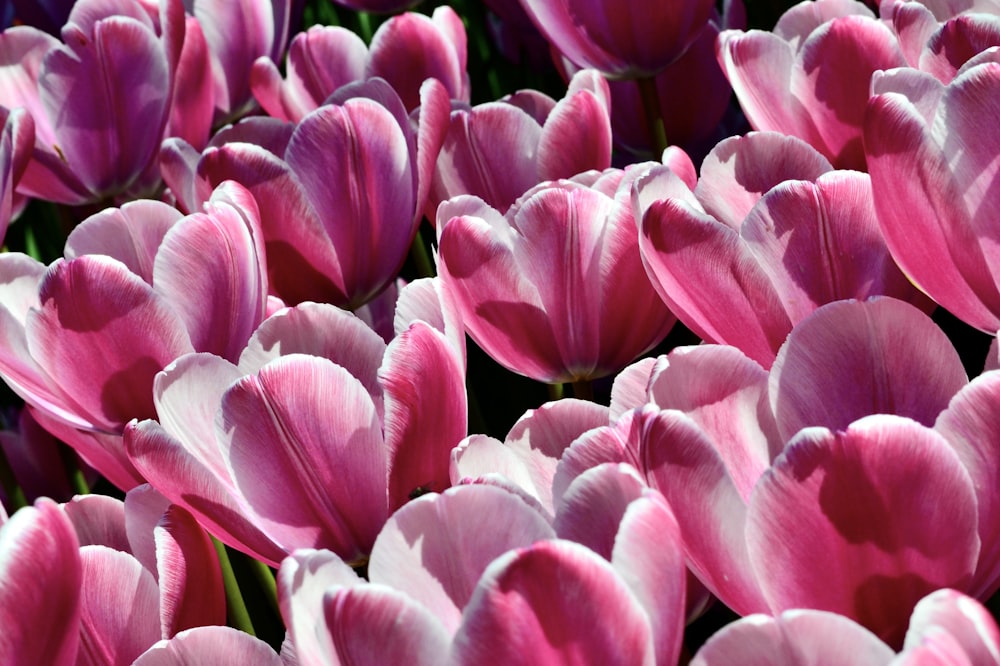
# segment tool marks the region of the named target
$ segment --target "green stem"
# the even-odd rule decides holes
[[[565,394],[565,385],[561,383],[547,385],[548,391],[549,401],[556,401],[562,399]]]
[[[580,380],[572,383],[574,397],[581,400],[593,401],[594,397],[593,384],[591,380]]]
[[[436,273],[426,244],[419,229],[411,245],[410,253],[420,277],[434,277]]]
[[[655,77],[644,77],[636,80],[639,87],[640,95],[654,145],[654,158],[658,160],[662,158],[662,153],[669,145],[667,140]]]
[[[358,12],[357,16],[358,20],[360,36],[366,44],[370,44],[373,36],[373,29],[371,19],[371,15],[367,12]]]
[[[85,495],[90,494],[90,490],[78,460],[73,449],[67,446],[59,445],[59,452],[63,465],[71,486],[75,494],[80,495]]]
[[[277,616],[281,616],[277,595],[276,583],[274,574],[268,565],[254,558],[247,556],[249,562],[255,578],[259,586],[262,590],[269,605]]]
[[[17,510],[28,505],[27,500],[22,488],[18,484],[14,473],[6,456],[0,448],[0,482],[7,497],[8,505],[5,507],[9,515],[13,515]]]
[[[236,628],[256,637],[256,634],[232,566],[226,547],[212,536],[212,541],[217,553],[223,578],[230,622]]]

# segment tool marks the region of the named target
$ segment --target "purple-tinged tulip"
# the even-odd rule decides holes
[[[383,78],[397,91],[408,113],[421,104],[420,87],[426,78],[435,78],[443,85],[451,99],[468,102],[470,94],[467,66],[466,32],[460,18],[450,7],[441,6],[429,17],[415,13],[407,13],[391,18],[378,28],[369,47],[355,34],[341,27],[315,26],[293,38],[289,49],[287,65],[287,77],[283,79],[277,65],[278,58],[261,57],[253,66],[250,82],[255,97],[270,116],[294,122],[323,105],[335,91],[344,85],[374,77]]]
[[[64,501],[70,499],[74,493],[71,487],[63,457],[67,452],[64,445],[55,437],[44,429],[33,417],[30,409],[22,409],[18,415],[14,428],[0,432],[0,448],[9,465],[18,485],[30,503],[41,497],[48,497],[57,501]],[[76,463],[81,464],[77,458]]]
[[[355,316],[328,305],[305,304],[273,315],[256,331],[237,366],[209,354],[186,355],[157,376],[154,394],[160,424],[148,420],[128,427],[125,444],[132,461],[161,493],[188,509],[220,540],[273,564],[297,548],[325,547],[349,561],[361,561],[370,552],[376,536],[390,513],[407,502],[416,488],[443,489],[449,485],[449,451],[466,433],[464,366],[458,351],[442,334],[418,320],[388,346]]]
[[[521,4],[540,30],[555,48],[579,66],[594,68],[613,78],[632,78],[656,74],[681,56],[695,40],[711,18],[715,3],[704,0],[676,1],[634,0],[625,4],[603,0],[521,0]]]
[[[452,111],[450,123],[436,166],[427,207],[428,216],[431,220],[440,203],[450,198],[466,194],[476,196],[498,211],[505,212],[523,194],[541,182],[569,178],[586,171],[607,169],[611,163],[611,129],[608,85],[595,70],[583,70],[574,75],[564,98],[557,103],[541,93],[528,90],[518,92],[499,101]]]
[[[154,375],[176,358],[191,351],[211,351],[234,360],[264,316],[268,290],[257,208],[248,192],[236,184],[218,187],[203,212],[183,217],[176,210],[156,201],[140,201],[99,213],[78,226],[68,240],[64,258],[48,268],[23,255],[9,254],[0,259],[7,287],[2,292],[0,351],[0,371],[9,385],[37,410],[35,415],[46,428],[78,450],[81,456],[116,485],[127,489],[142,481],[122,451],[119,434],[130,419],[155,416],[152,391]]]
[[[0,106],[0,116],[3,120],[3,127],[0,131],[0,242],[2,242],[11,219],[24,203],[16,193],[16,188],[23,175],[31,156],[34,142],[34,123],[30,114],[24,108],[16,108],[9,112]]]
[[[65,43],[30,27],[11,28],[0,35],[0,58],[6,66],[0,79],[0,105],[9,109],[20,106],[27,108],[35,121],[35,152],[17,188],[25,195],[74,204],[151,191],[160,182],[155,163],[160,141],[171,132],[194,142],[205,140],[197,135],[208,128],[201,117],[204,104],[198,97],[185,94],[182,88],[196,84],[208,66],[207,51],[199,61],[200,45],[186,46],[186,22],[180,0],[160,0],[159,8],[136,0],[84,0],[76,4],[61,34]]]
[[[535,379],[551,383],[592,379],[615,372],[662,340],[676,319],[660,302],[641,266],[635,221],[628,204],[630,185],[643,170],[639,165],[628,171],[612,170],[582,174],[575,180],[544,183],[529,191],[503,215],[472,195],[453,199],[438,210],[439,266],[444,284],[458,304],[468,333],[490,356],[509,369]]]
[[[893,70],[873,79],[873,93],[865,126],[865,145],[869,158],[878,223],[892,256],[906,275],[925,293],[960,319],[981,330],[993,333],[1000,327],[1000,290],[997,286],[997,264],[994,211],[997,205],[997,191],[992,185],[997,173],[996,155],[1000,147],[1000,137],[991,123],[1000,86],[1000,63],[989,63],[964,69],[947,87],[929,74],[910,69]]]
[[[773,31],[725,31],[720,34],[718,44],[720,62],[753,129],[780,132],[801,138],[812,145],[838,168],[865,170],[865,156],[861,137],[872,72],[906,64],[894,34],[861,3],[854,0],[819,0],[799,3],[783,15]]]
[[[659,167],[637,182],[632,198],[641,231],[639,242],[642,259],[659,294],[683,322],[705,340],[734,345],[768,368],[792,327],[823,304],[842,299],[886,295],[921,304],[927,301],[895,265],[878,229],[870,180],[866,174],[848,171],[824,172],[826,161],[797,140],[766,132],[723,142],[706,158],[701,180],[693,193],[667,168]],[[784,180],[795,175],[806,180]]]
[[[262,146],[236,141],[207,149],[197,164],[197,174],[168,182],[175,191],[199,195],[206,182],[213,186],[230,179],[244,184],[259,202],[272,291],[290,305],[306,301],[328,302],[353,309],[376,297],[397,276],[421,221],[435,161],[446,131],[448,108],[447,94],[436,80],[425,81],[421,89],[423,103],[409,118],[393,88],[378,78],[363,83],[339,89],[332,102],[310,113],[296,126],[284,150],[273,152],[281,143]],[[168,158],[173,166],[185,163],[191,152],[175,144]],[[330,182],[343,183],[342,187],[330,188]]]
[[[80,639],[79,632],[82,572],[79,544],[72,525],[55,504],[43,498],[34,506],[19,510],[0,530],[0,626],[0,659],[9,664],[50,664],[54,666],[67,666],[77,663],[77,652]]]
[[[215,114],[214,125],[220,125],[229,122],[253,108],[254,99],[251,90],[251,73],[256,59],[265,57],[278,62],[284,54],[287,42],[290,16],[290,0],[188,0],[185,5],[201,26],[211,55],[214,84]]]

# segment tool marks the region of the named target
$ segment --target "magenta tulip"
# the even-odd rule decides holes
[[[705,27],[711,17],[714,3],[706,0],[673,1],[649,0],[635,0],[625,3],[606,0],[521,0],[522,6],[553,46],[578,66],[594,68],[614,78],[631,78],[656,74],[683,54]]]
[[[643,170],[641,165],[626,171],[589,172],[573,180],[544,183],[528,192],[503,215],[474,196],[454,198],[438,209],[439,266],[445,287],[455,298],[470,336],[499,363],[520,374],[549,383],[594,379],[617,371],[665,337],[675,318],[658,299],[639,259],[638,234],[628,202],[630,185]]]

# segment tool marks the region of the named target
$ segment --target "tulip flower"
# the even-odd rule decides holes
[[[633,0],[625,4],[603,0],[522,0],[521,4],[539,29],[554,47],[578,66],[593,68],[613,78],[631,78],[654,75],[681,56],[704,28],[711,17],[714,3],[703,0],[666,2],[645,0]]]
[[[10,253],[0,256],[0,267],[8,285],[0,300],[3,325],[0,340],[0,375],[35,410],[34,415],[46,429],[75,447],[84,460],[124,490],[143,481],[125,457],[119,436],[129,419],[155,416],[152,394],[155,373],[183,354],[200,350],[235,358],[266,313],[268,287],[256,205],[246,190],[232,183],[218,187],[204,211],[186,217],[160,201],[137,201],[98,214],[81,223],[68,239],[64,258],[47,267],[24,255]]]
[[[865,131],[878,223],[890,252],[905,274],[925,293],[960,319],[974,327],[992,334],[1000,327],[1000,291],[997,286],[997,265],[992,239],[996,225],[992,212],[997,206],[997,191],[991,185],[997,174],[996,155],[1000,147],[1000,138],[989,119],[1000,84],[1000,63],[987,63],[962,70],[947,87],[931,75],[912,69],[897,69],[874,78]]]
[[[659,294],[683,322],[705,340],[734,345],[768,368],[792,327],[823,304],[842,299],[886,295],[930,306],[894,263],[878,229],[869,177],[860,172],[830,171],[828,162],[799,140],[770,133],[755,133],[721,142],[704,161],[701,178],[693,193],[672,170],[659,166],[636,183],[633,202],[640,225],[639,243],[642,259]]]
[[[193,0],[185,5],[201,26],[211,55],[214,86],[215,112],[214,125],[222,125],[252,109],[254,100],[251,91],[251,71],[257,58],[268,58],[278,62],[284,54],[287,41],[292,0],[257,0],[245,1]]]
[[[188,354],[157,375],[153,395],[160,423],[150,420],[129,425],[124,441],[131,460],[156,489],[191,512],[221,541],[272,564],[297,548],[328,548],[350,562],[364,561],[389,513],[406,503],[417,488],[443,489],[449,485],[448,452],[466,433],[464,362],[446,337],[422,321],[415,322],[388,346],[356,316],[329,305],[304,304],[274,314],[258,328],[236,365],[211,354]]]
[[[781,132],[800,138],[812,145],[838,168],[865,170],[865,157],[861,137],[871,74],[877,70],[906,65],[895,35],[860,2],[852,0],[818,0],[798,3],[783,15],[772,32],[727,30],[720,34],[718,43],[720,62],[753,129]]]
[[[3,118],[3,126],[0,132],[0,243],[5,235],[10,221],[23,205],[23,201],[15,192],[31,157],[34,140],[34,123],[29,113],[23,107],[7,112],[0,106],[0,118]]]
[[[169,154],[187,175],[167,180],[173,190],[201,194],[201,182],[213,187],[229,179],[244,184],[260,205],[265,247],[272,270],[269,283],[275,294],[290,304],[306,301],[330,302],[353,310],[377,296],[398,274],[421,221],[434,163],[446,130],[448,107],[447,93],[436,80],[425,81],[421,89],[423,103],[410,120],[398,96],[384,80],[376,79],[339,90],[332,102],[305,116],[287,139],[263,145],[245,144],[246,137],[208,148],[197,162],[195,176],[184,170],[186,156],[195,151],[180,146]],[[344,187],[330,188],[330,182],[344,183]]]
[[[254,64],[249,83],[254,95],[265,111],[273,117],[295,122],[319,107],[338,89],[347,84],[377,77],[385,79],[396,91],[408,113],[421,104],[420,87],[426,78],[435,78],[444,86],[451,99],[468,102],[470,93],[467,66],[466,32],[460,18],[449,6],[436,8],[432,17],[410,12],[391,18],[378,28],[369,47],[355,34],[341,27],[315,26],[293,38],[286,63],[287,77],[283,79],[277,65],[278,57],[261,57]]]
[[[23,106],[33,115],[35,126],[35,152],[18,186],[20,193],[63,203],[78,204],[120,195],[133,196],[154,190],[160,181],[154,165],[160,143],[165,136],[181,136],[199,146],[206,139],[212,98],[189,94],[187,88],[207,75],[209,63],[198,24],[185,20],[181,0],[161,0],[158,12],[137,0],[83,0],[75,4],[63,32],[64,44],[47,34],[30,27],[12,27],[0,35],[0,51],[4,55],[0,87],[0,105],[9,109]]]
[[[469,335],[496,361],[517,373],[549,383],[588,380],[614,373],[662,340],[676,320],[661,303],[643,271],[638,254],[637,229],[627,202],[630,186],[645,165],[626,171],[588,172],[572,180],[544,183],[530,190],[503,215],[475,196],[451,199],[438,209],[439,269],[445,288],[454,296]]]
[[[505,212],[519,197],[542,181],[570,178],[585,171],[607,169],[611,163],[611,129],[608,85],[595,70],[583,70],[574,75],[564,98],[557,103],[541,93],[528,90],[519,92],[495,102],[452,110],[450,123],[436,166],[427,206],[428,217],[432,220],[440,203],[450,198],[465,194],[476,196],[498,211]]]

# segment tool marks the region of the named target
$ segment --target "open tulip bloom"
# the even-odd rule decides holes
[[[338,666],[343,665],[540,666],[1000,666],[1000,211],[1000,0],[785,0],[779,3],[697,0],[498,0],[461,2],[380,0],[0,0],[0,380],[0,631],[0,666]]]

